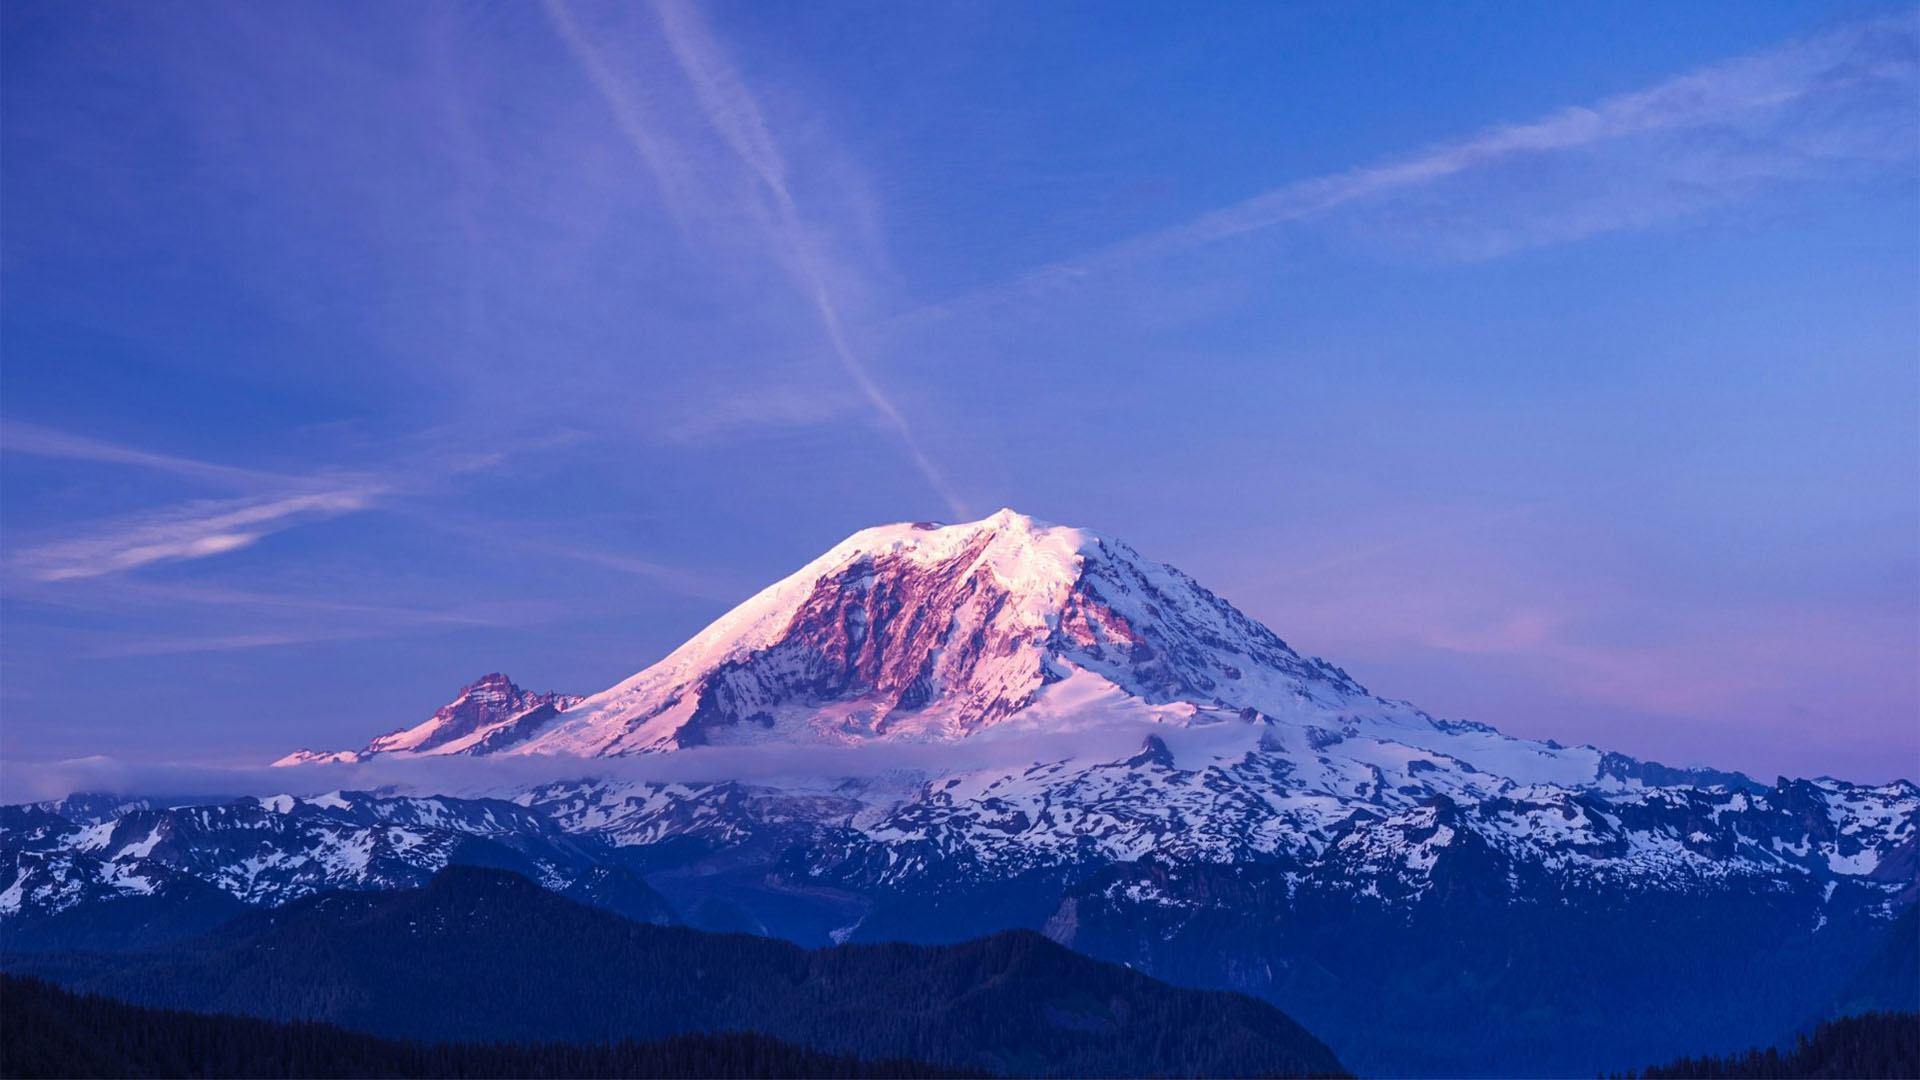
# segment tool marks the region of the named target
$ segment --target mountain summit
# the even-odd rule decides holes
[[[1459,779],[1456,789],[1480,796],[1518,783],[1588,785],[1633,775],[1644,766],[1620,755],[1508,737],[1480,724],[1437,720],[1409,704],[1375,697],[1336,665],[1297,653],[1280,637],[1174,567],[1147,558],[1116,537],[1045,522],[1005,509],[966,524],[900,523],[862,530],[728,612],[659,662],[585,699],[525,692],[500,674],[486,676],[421,725],[376,738],[360,751],[290,754],[276,764],[363,760],[371,755],[559,755],[608,757],[734,744],[854,746],[879,742],[995,742],[1023,735],[1133,729],[1192,735],[1180,745],[1225,760],[1255,750],[1300,758],[1294,766],[1368,789],[1422,768]]]
[[[901,524],[863,530],[736,608],[659,663],[585,701],[519,746],[522,751],[605,755],[770,740],[851,744],[876,739],[952,740],[1011,724],[1030,728],[1043,715],[1055,731],[1067,712],[1077,718],[1169,706],[1186,716],[1197,706],[1255,707],[1306,697],[1333,708],[1365,692],[1337,669],[1295,654],[1283,641],[1173,568],[1148,560],[1118,540],[1085,530],[1053,526],[1004,509],[983,520],[961,525]]]
[[[1438,722],[1408,705],[1376,699],[1342,670],[1320,659],[1303,657],[1268,629],[1177,570],[1101,533],[1049,524],[1006,509],[967,524],[903,523],[862,530],[727,613],[661,661],[584,700],[526,693],[500,675],[487,676],[424,724],[373,740],[363,752],[289,755],[281,764],[361,759],[370,754],[560,754],[602,756],[660,752],[705,745],[770,742],[850,746],[875,741],[948,741],[984,735],[1072,731],[1125,720],[1189,727],[1238,714],[1327,726],[1383,728],[1418,745],[1483,741],[1489,729]],[[1601,755],[1584,750],[1573,770],[1593,779]],[[1528,744],[1549,757],[1564,756],[1560,749]]]

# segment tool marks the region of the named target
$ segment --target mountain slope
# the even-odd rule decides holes
[[[1858,970],[1853,973],[1833,1000],[1816,1019],[1825,1020],[1870,1012],[1920,1013],[1920,903],[1910,907],[1895,921]]]
[[[1179,989],[1079,956],[1035,934],[1015,932],[952,947],[845,946],[810,952],[778,941],[645,925],[564,900],[510,873],[456,866],[440,872],[423,889],[367,893],[330,893],[244,917],[203,939],[129,954],[14,954],[7,964],[81,990],[152,1005],[278,1018],[315,1018],[378,1034],[408,1038],[601,1041],[715,1030],[750,1030],[820,1049],[871,1057],[915,1057],[962,1067],[1041,1075],[1292,1075],[1340,1071],[1330,1051],[1276,1009],[1242,995]]]

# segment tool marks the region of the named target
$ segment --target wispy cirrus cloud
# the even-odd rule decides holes
[[[161,562],[201,559],[240,550],[273,533],[304,524],[367,509],[390,490],[376,483],[265,499],[246,498],[196,501],[185,505],[127,517],[95,527],[91,533],[22,549],[12,561],[27,576],[46,583],[98,577]]]
[[[98,578],[154,564],[204,559],[245,549],[274,534],[304,525],[391,505],[401,498],[425,494],[455,477],[493,470],[519,453],[569,445],[577,434],[566,429],[531,438],[510,438],[483,449],[471,449],[431,430],[388,449],[393,460],[385,470],[320,469],[301,474],[240,467],[147,450],[10,419],[0,427],[0,453],[21,454],[158,472],[235,494],[200,498],[75,525],[56,538],[22,544],[8,543],[7,570],[28,580],[49,583]]]
[[[280,588],[246,588],[198,582],[144,580],[134,574],[34,591],[31,602],[39,608],[113,617],[110,629],[62,638],[57,647],[61,656],[90,660],[256,650],[281,646],[364,640],[434,630],[521,627],[568,616],[568,606],[557,602],[482,595],[440,599],[412,590],[408,599],[363,600],[350,598],[337,581],[316,583],[309,574]]]
[[[67,460],[124,465],[154,470],[190,479],[249,485],[278,478],[271,473],[143,450],[16,420],[0,422],[0,451]]]
[[[125,467],[157,472],[209,486],[241,492],[229,497],[194,499],[183,503],[138,511],[77,527],[64,536],[18,547],[8,557],[8,570],[31,581],[49,583],[98,578],[158,563],[204,559],[248,548],[265,537],[299,525],[366,510],[393,490],[393,484],[371,475],[338,473],[298,477],[156,452],[10,419],[0,427],[0,452]]]
[[[1585,106],[1566,107],[1530,122],[1502,125],[1398,159],[1289,183],[1171,226],[1026,272],[1011,280],[904,316],[907,322],[944,317],[976,306],[1048,296],[1191,251],[1292,227],[1341,224],[1375,250],[1474,260],[1664,221],[1753,195],[1770,185],[1849,168],[1911,170],[1920,120],[1911,104],[1920,93],[1920,24],[1909,14],[1856,21]]]
[[[79,654],[87,659],[100,660],[207,653],[240,652],[271,648],[386,637],[409,630],[451,627],[495,627],[524,624],[528,619],[518,616],[510,622],[448,613],[424,613],[422,617],[343,627],[304,627],[295,629],[200,636],[174,634],[116,642]]]

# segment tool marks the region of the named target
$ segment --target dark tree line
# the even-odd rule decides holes
[[[1638,1080],[1898,1080],[1920,1077],[1920,1012],[1871,1012],[1821,1023],[1811,1035],[1800,1035],[1791,1049],[1755,1048],[1728,1057],[1688,1057],[1638,1073]],[[1626,1080],[1636,1080],[1630,1072]]]
[[[658,1040],[592,1044],[542,1043],[430,1043],[382,1038],[312,1021],[284,1022],[148,1008],[90,995],[77,995],[36,979],[0,975],[0,1078],[34,1078],[406,1078],[476,1080],[480,1078],[745,1078],[786,1077],[843,1080],[983,1076],[901,1058],[867,1060],[806,1049],[762,1035],[736,1033],[684,1035]]]

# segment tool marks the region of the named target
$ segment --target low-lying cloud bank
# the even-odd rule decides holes
[[[136,762],[101,756],[40,763],[0,762],[0,804],[57,800],[79,792],[180,799],[277,795],[309,796],[342,789],[421,795],[502,796],[542,783],[591,779],[695,783],[830,780],[951,773],[998,766],[1020,768],[1036,763],[1071,759],[1118,760],[1132,755],[1149,734],[1175,735],[1167,726],[1144,721],[1109,724],[1092,730],[924,743],[880,743],[851,746],[718,746],[622,757],[590,758],[556,755],[494,757],[382,755],[366,761],[285,766],[226,766],[176,762]]]

